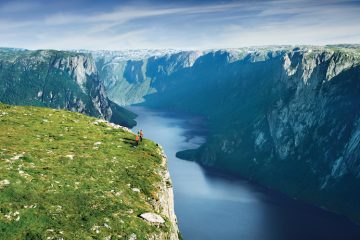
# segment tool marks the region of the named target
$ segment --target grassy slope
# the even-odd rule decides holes
[[[160,232],[169,232],[170,225],[166,217],[166,224],[158,227],[149,224],[137,216],[144,212],[154,212],[151,202],[157,199],[157,187],[162,178],[156,173],[161,169],[161,158],[157,151],[156,143],[146,140],[138,149],[132,146],[133,134],[120,129],[111,128],[102,123],[98,125],[92,124],[96,119],[81,114],[43,108],[11,106],[0,104],[0,183],[6,179],[10,181],[9,185],[0,184],[0,239],[102,239],[109,237],[108,239],[127,239],[134,232],[139,240]],[[140,193],[135,192],[130,188],[137,188],[142,189]],[[24,154],[19,159],[15,160],[14,156],[18,156]],[[98,146],[95,142],[102,142]]]

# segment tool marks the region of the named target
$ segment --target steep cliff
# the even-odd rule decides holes
[[[0,102],[0,239],[154,239],[178,239],[178,231],[173,203],[172,188],[166,166],[166,160],[161,149],[153,142],[146,139],[134,149],[134,134],[125,128],[106,121],[67,111],[54,109],[5,105]]]
[[[170,232],[166,235],[160,236],[154,239],[167,239],[174,240],[179,239],[180,235],[179,229],[177,223],[177,218],[175,214],[174,203],[174,195],[173,190],[172,183],[168,169],[167,164],[167,158],[161,146],[160,145],[157,151],[160,155],[162,160],[162,167],[159,172],[159,175],[162,176],[162,181],[159,187],[158,200],[159,198],[157,211],[159,211],[168,218],[171,224]]]
[[[210,132],[207,142],[198,150],[181,152],[179,156],[197,161],[204,165],[235,173],[286,193],[292,196],[347,215],[360,222],[360,191],[360,167],[359,156],[360,116],[357,110],[360,104],[360,47],[355,45],[319,47],[305,46],[293,48],[288,46],[223,50],[198,53],[194,52],[186,52],[140,60],[136,66],[130,68],[132,75],[123,70],[120,81],[133,86],[146,83],[151,91],[141,91],[145,99],[144,105],[200,113],[209,118]],[[132,62],[127,62],[124,68],[131,66]],[[127,103],[137,102],[136,98]]]
[[[124,109],[117,106],[108,99],[105,92],[104,87],[98,76],[95,64],[91,55],[82,54],[63,51],[45,50],[34,51],[10,49],[0,49],[0,101],[5,103],[23,105],[32,105],[66,109],[77,112],[106,119],[123,125],[130,126],[134,125],[134,115]]]
[[[148,95],[159,91],[163,91],[166,86],[163,82],[171,74],[184,68],[191,67],[194,62],[201,52],[179,52],[168,50],[169,51],[141,52],[132,53],[112,52],[111,53],[105,52],[98,52],[92,53],[95,59],[97,68],[99,69],[100,78],[103,80],[106,91],[110,99],[120,105],[126,105],[144,102],[144,97]]]

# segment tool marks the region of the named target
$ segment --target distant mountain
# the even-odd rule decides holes
[[[73,50],[75,51],[73,52],[93,54],[91,55],[96,59],[103,58],[107,61],[118,61],[116,62],[123,60],[127,61],[128,60],[142,60],[151,57],[158,57],[163,56],[168,54],[172,54],[180,52],[180,50],[168,49],[130,49],[128,50],[115,51],[103,50],[94,51],[88,50]]]
[[[144,96],[154,93],[166,85],[162,81],[174,72],[191,66],[199,56],[203,54],[202,52],[180,52],[172,50],[153,51],[149,50],[117,52],[102,51],[98,52],[91,52],[95,60],[99,75],[103,81],[108,97],[120,105],[126,105],[144,102]]]
[[[21,49],[0,48],[0,101],[4,103],[22,105],[28,105],[43,106],[66,109],[105,119],[127,126],[132,126],[136,124],[133,119],[135,115],[111,102],[107,97],[102,83],[99,78],[95,64],[91,55],[64,51],[44,50],[32,51]]]
[[[348,215],[355,220],[360,221],[360,126],[360,45],[330,45],[325,47],[305,46],[272,46],[252,48],[181,52],[149,57],[143,59],[114,61],[100,57],[94,57],[109,97],[115,102],[122,105],[138,103],[148,106],[186,111],[204,115],[209,119],[210,132],[207,142],[197,150],[180,152],[179,157],[195,160],[206,166],[237,174],[311,203]]]

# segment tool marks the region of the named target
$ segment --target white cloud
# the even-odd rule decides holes
[[[212,48],[237,47],[255,45],[284,44],[320,44],[348,42],[360,42],[360,5],[339,4],[336,0],[319,2],[303,0],[295,2],[290,0],[278,0],[259,3],[247,2],[243,3],[239,2],[202,6],[187,6],[183,7],[171,6],[159,8],[158,6],[127,6],[109,11],[101,11],[84,14],[64,12],[59,12],[48,15],[44,15],[35,19],[5,19],[0,16],[0,30],[2,34],[0,45],[6,46],[23,47],[32,49],[43,48],[68,49],[82,48],[95,49],[153,48],[207,49]],[[0,11],[23,11],[32,7],[28,5],[21,7],[16,5],[0,6]]]

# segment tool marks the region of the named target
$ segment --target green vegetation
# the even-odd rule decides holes
[[[86,114],[91,116],[104,118],[118,124],[131,127],[137,124],[134,120],[135,115],[111,102],[106,96],[103,84],[98,75],[96,67],[91,55],[66,51],[44,50],[39,50],[35,51],[0,48],[0,102],[8,104],[38,106],[69,110]]]
[[[0,52],[0,60],[1,64],[0,73],[0,101],[9,104],[46,106],[54,108],[70,108],[76,105],[72,101],[78,99],[84,102],[84,104],[88,105],[87,109],[82,110],[90,115],[96,116],[100,114],[93,106],[91,98],[83,91],[73,78],[73,76],[62,69],[54,67],[53,64],[58,60],[78,57],[75,53],[49,50],[47,51],[10,51],[5,49]]]
[[[110,108],[112,109],[112,113],[111,117],[109,121],[118,124],[122,125],[120,126],[132,127],[136,125],[136,121],[134,119],[136,118],[136,114],[126,109],[121,107],[113,102],[109,100],[108,100]]]
[[[114,128],[99,120],[77,113],[45,108],[12,106],[0,104],[0,239],[128,239],[135,234],[138,239],[147,239],[161,234],[165,237],[172,227],[165,215],[165,224],[155,226],[138,217],[141,213],[150,212],[160,214],[155,206],[158,199],[159,187],[163,179],[159,173],[164,170],[159,149],[154,142],[145,139],[139,147],[133,147],[134,134],[121,128]]]

